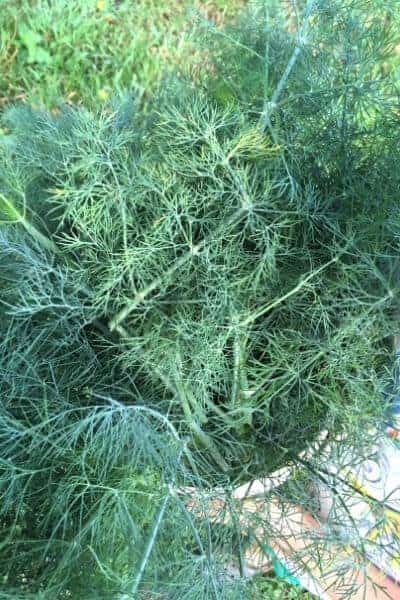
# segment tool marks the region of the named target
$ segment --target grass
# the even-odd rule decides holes
[[[193,66],[199,58],[195,53],[189,51],[189,43],[186,34],[190,21],[189,16],[198,12],[220,23],[228,16],[232,15],[243,0],[231,0],[227,9],[221,1],[168,0],[161,2],[154,0],[93,0],[69,2],[62,0],[17,0],[13,2],[0,0],[0,107],[18,99],[53,107],[60,99],[92,107],[106,100],[110,95],[135,86],[146,92],[152,88],[167,69]]]

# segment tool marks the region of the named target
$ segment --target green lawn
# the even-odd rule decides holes
[[[163,74],[170,69],[192,68],[201,58],[189,50],[190,42],[186,34],[190,28],[190,21],[197,13],[220,22],[232,15],[243,0],[231,0],[228,8],[223,8],[225,3],[221,1],[159,0],[77,0],[70,2],[63,0],[0,0],[0,107],[12,101],[23,99],[52,106],[61,98],[75,103],[80,102],[90,107],[107,99],[111,94],[137,86],[144,91],[150,90]]]

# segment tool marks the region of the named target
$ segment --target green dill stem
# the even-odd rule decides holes
[[[203,431],[193,416],[191,408],[189,404],[187,396],[184,391],[171,382],[168,378],[155,367],[155,370],[164,383],[174,394],[178,396],[181,401],[182,407],[185,417],[186,422],[189,428],[198,439],[211,453],[216,462],[224,472],[228,471],[229,467],[210,436]],[[129,334],[126,329],[121,326],[117,326],[116,330],[124,339],[129,340]],[[198,409],[200,409],[193,395],[191,398]]]
[[[55,254],[59,254],[59,249],[53,241],[39,231],[26,217],[25,212],[20,212],[13,203],[4,196],[4,194],[0,193],[0,199],[5,205],[9,214],[13,220],[9,221],[10,224],[21,224],[29,235],[35,239],[43,248]],[[93,319],[92,324],[104,334],[108,335],[109,331],[103,323],[97,319]],[[91,296],[89,290],[83,286],[82,290],[87,296]]]
[[[147,287],[137,293],[133,299],[120,311],[117,314],[110,322],[109,327],[111,331],[115,330],[119,324],[127,318],[132,311],[146,299],[148,295],[156,289],[165,281],[194,256],[200,253],[210,241],[216,237],[221,232],[238,220],[247,209],[242,206],[228,219],[221,224],[217,229],[207,236],[197,244],[191,247],[189,251],[184,254],[177,260],[176,260],[166,272],[153,280]]]
[[[175,386],[176,392],[179,397],[180,398],[185,409],[185,413],[190,416],[190,422],[194,419],[191,417],[192,409],[195,415],[196,421],[198,421],[202,424],[206,424],[208,420],[203,410],[198,403],[194,397],[191,391],[186,390],[181,377],[176,382]]]
[[[234,363],[233,382],[231,402],[232,407],[235,407],[239,394],[239,388],[240,368],[241,364],[240,347],[240,341],[236,332],[234,343]]]
[[[187,520],[190,528],[192,532],[201,553],[201,555],[207,562],[211,579],[211,584],[214,590],[215,598],[218,598],[219,596],[217,583],[213,574],[212,552],[211,543],[207,552],[206,548],[205,548],[198,531],[196,528],[195,523],[190,511],[185,507],[184,503],[180,500],[179,495],[179,490],[174,490],[174,496],[177,503],[180,507],[183,514]],[[210,525],[208,522],[208,528]],[[192,491],[191,495],[194,493]]]
[[[97,565],[104,577],[109,577],[109,575],[105,569],[98,556],[94,549],[91,545],[88,545],[88,549],[92,555]]]
[[[176,429],[170,420],[163,414],[147,406],[140,405],[130,406],[124,405],[117,402],[110,397],[95,393],[93,396],[97,398],[118,404],[118,406],[124,410],[129,410],[135,412],[141,412],[158,420],[164,424],[175,440],[179,444],[183,443],[183,449],[182,451],[193,471],[197,476],[200,481],[200,476],[198,473],[196,465],[190,452],[185,442],[180,438]],[[124,335],[127,335],[125,331]]]
[[[238,328],[239,324],[237,316],[234,316],[232,320],[235,333],[234,333],[233,356],[233,380],[231,398],[231,405],[232,409],[235,408],[241,391],[241,386],[243,382],[241,375],[243,359],[242,352],[242,342],[239,330]]]
[[[230,42],[235,46],[242,49],[247,53],[252,55],[260,60],[264,60],[263,56],[255,50],[249,46],[243,44],[236,39],[219,28],[216,28],[212,31],[215,35],[226,39]]]
[[[296,46],[272,96],[271,100],[267,100],[265,103],[263,112],[260,121],[260,133],[264,133],[270,122],[270,116],[272,111],[275,110],[276,106],[285,87],[288,79],[297,61],[300,54],[307,35],[311,13],[315,3],[315,0],[308,0],[305,10],[305,19],[298,36],[298,42]]]
[[[53,252],[58,252],[57,246],[47,237],[43,234],[33,225],[27,220],[25,214],[19,211],[13,203],[0,193],[0,200],[5,204],[7,209],[14,220],[9,223],[20,223],[24,227],[28,234],[38,241],[41,245],[47,249]]]
[[[163,275],[156,278],[145,288],[136,294],[132,301],[130,301],[111,321],[109,327],[111,331],[115,330],[120,323],[125,320],[134,309],[144,301],[149,294],[161,285],[164,280],[169,278],[172,274],[187,262],[190,258],[198,253],[202,247],[201,243],[194,246],[185,254],[176,261]]]
[[[250,315],[239,324],[242,326],[246,326],[252,323],[258,318],[262,316],[289,298],[294,295],[304,287],[307,283],[321,272],[327,268],[334,263],[338,261],[340,255],[337,255],[331,260],[314,271],[310,273],[307,277],[301,279],[299,283],[292,289],[284,295],[263,307],[256,312]]]
[[[136,576],[129,595],[134,598],[136,597],[136,593],[144,574],[145,570],[153,549],[164,515],[168,503],[172,494],[171,489],[170,489],[163,499],[159,507],[154,523],[141,563],[140,563],[138,572]],[[125,595],[120,599],[122,600],[127,597]]]
[[[219,451],[209,435],[206,434],[200,427],[191,417],[190,408],[188,412],[188,410],[183,403],[183,409],[188,419],[188,423],[193,432],[198,439],[211,454],[211,455],[215,461],[224,472],[229,472],[229,467],[222,455]]]
[[[181,402],[183,411],[186,418],[186,421],[189,427],[198,439],[211,453],[217,463],[223,471],[228,471],[229,467],[210,436],[206,434],[197,422],[197,418],[201,418],[197,413],[196,418],[193,417],[192,410],[189,403],[188,397],[184,389],[183,391],[178,383],[177,393],[178,392]],[[193,401],[195,405],[195,410],[200,408],[193,397]]]
[[[183,411],[185,415],[188,425],[195,435],[204,446],[208,449],[215,460],[222,470],[226,472],[229,468],[226,462],[213,441],[201,428],[193,417],[188,401],[184,394],[181,397]]]

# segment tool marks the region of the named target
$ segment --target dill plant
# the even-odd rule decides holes
[[[273,2],[253,6],[231,26],[219,31],[202,21],[194,33],[206,66],[197,79],[169,78],[145,105],[133,96],[95,113],[67,106],[53,114],[23,106],[10,108],[4,118],[5,135],[0,146],[1,261],[0,556],[3,598],[250,598],[249,582],[228,576],[227,565],[236,560],[242,573],[245,548],[262,525],[264,540],[282,533],[256,514],[245,533],[239,523],[240,508],[231,498],[232,487],[286,465],[296,466],[296,479],[271,494],[306,505],[308,482],[314,478],[330,485],[343,504],[318,452],[308,459],[299,458],[324,429],[341,439],[336,461],[352,449],[352,461],[361,460],[371,444],[370,431],[383,416],[382,391],[390,372],[389,336],[397,329],[398,307],[399,94],[390,63],[398,40],[399,9],[396,1],[318,0],[291,4],[289,12]],[[229,509],[223,524],[212,523],[206,514],[210,488],[225,496]],[[189,485],[204,493],[204,516],[189,511],[183,489]],[[332,531],[313,545],[339,542]],[[362,540],[355,541],[362,562]]]

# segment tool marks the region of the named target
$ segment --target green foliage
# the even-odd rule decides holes
[[[0,386],[0,560],[5,598],[42,598],[163,598],[184,600],[250,597],[249,581],[228,577],[226,563],[242,560],[246,542],[241,536],[234,509],[224,525],[213,527],[208,518],[194,515],[177,489],[192,485],[202,492],[218,484],[228,497],[232,485],[299,462],[297,456],[326,428],[352,441],[363,456],[370,430],[383,415],[381,395],[390,364],[387,340],[395,326],[399,308],[398,229],[399,94],[387,61],[395,51],[399,12],[397,3],[359,0],[316,1],[287,17],[271,3],[250,9],[233,28],[218,30],[208,24],[197,29],[197,51],[208,57],[201,78],[172,78],[144,102],[140,94],[94,112],[67,106],[53,113],[21,106],[8,109],[3,122],[8,134],[0,144],[0,285],[1,291]],[[24,44],[33,65],[43,61],[39,39],[25,30]],[[302,468],[318,473],[318,455]]]
[[[186,0],[182,1],[130,0],[76,0],[72,2],[65,0],[0,0],[0,108],[11,101],[22,98],[52,107],[62,98],[75,103],[82,102],[87,106],[96,106],[118,90],[130,89],[136,87],[144,92],[153,89],[165,69],[189,69],[200,60],[186,38],[185,32],[188,28],[188,15],[192,9],[209,14],[220,23],[224,13],[223,6],[214,5],[210,2]],[[230,3],[229,14],[241,4],[241,0],[234,0]]]
[[[300,588],[295,586],[288,586],[285,582],[275,578],[269,577],[257,577],[254,582],[253,587],[254,585],[253,596],[254,600],[260,600],[264,599],[273,600],[311,600],[312,596]]]

